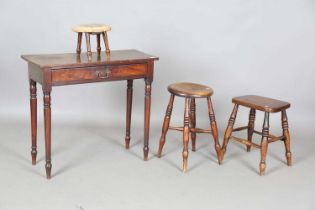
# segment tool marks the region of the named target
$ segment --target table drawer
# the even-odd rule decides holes
[[[105,66],[97,67],[76,68],[68,69],[52,70],[52,83],[56,85],[61,84],[83,83],[87,82],[109,80],[114,80],[138,78],[144,77],[147,73],[147,64],[133,64],[131,65]]]

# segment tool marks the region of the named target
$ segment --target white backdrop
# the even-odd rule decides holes
[[[21,54],[75,52],[77,35],[70,30],[73,25],[84,23],[103,23],[110,24],[113,30],[109,34],[110,46],[112,50],[133,48],[160,57],[160,61],[156,62],[152,97],[152,120],[161,124],[169,95],[166,88],[169,83],[180,81],[190,81],[210,85],[216,91],[213,98],[217,119],[225,124],[232,107],[231,98],[238,95],[249,94],[257,94],[285,100],[293,103],[288,115],[291,122],[309,122],[314,114],[313,108],[315,104],[314,94],[315,46],[315,2],[311,0],[229,0],[225,1],[205,0],[199,1],[165,0],[155,1],[149,0],[127,1],[112,0],[102,1],[91,0],[87,1],[67,0],[44,1],[0,0],[1,47],[0,68],[0,114],[1,118],[28,120],[29,110],[28,100],[27,65],[20,57]],[[88,119],[106,121],[114,120],[124,122],[125,112],[125,94],[126,84],[122,82],[114,82],[54,88],[52,94],[53,121],[64,120],[79,120],[84,121]],[[134,87],[134,99],[133,114],[134,120],[142,122],[143,106],[143,81],[136,81]],[[199,121],[206,120],[206,107],[204,102],[197,107],[200,114]],[[182,119],[182,103],[176,103],[175,117]],[[39,85],[39,101],[41,109],[41,90]],[[247,114],[242,116],[247,119]]]

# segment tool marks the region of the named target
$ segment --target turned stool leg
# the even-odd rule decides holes
[[[100,38],[100,34],[98,34],[96,35],[97,41],[97,51],[98,57],[100,55],[101,51]]]
[[[189,136],[190,129],[189,128],[189,115],[190,107],[189,109],[190,103],[190,98],[186,98],[185,100],[185,104],[184,121],[183,138],[183,142],[184,146],[182,156],[183,154],[183,172],[185,173],[187,169],[188,152]]]
[[[252,142],[253,132],[254,132],[255,118],[256,110],[252,108],[250,109],[249,120],[247,133],[248,135],[248,141],[251,142]],[[247,149],[247,152],[250,152],[251,148],[251,145],[246,145]]]
[[[80,54],[81,53],[81,49],[82,37],[82,32],[78,32],[77,48],[76,50],[77,54]]]
[[[190,120],[191,128],[195,128],[196,126],[196,109],[195,98],[193,98],[191,99],[190,108]],[[192,147],[192,151],[196,152],[196,132],[191,132]]]
[[[89,57],[92,55],[91,49],[90,38],[90,33],[85,33],[86,41],[87,53]]]
[[[216,151],[219,164],[223,163],[222,162],[222,153],[219,142],[218,137],[218,130],[216,122],[215,117],[213,106],[210,97],[207,98],[208,108],[208,112],[210,120],[212,134],[215,142],[215,149]]]
[[[233,129],[233,128],[237,114],[238,109],[239,105],[237,104],[235,104],[233,110],[229,119],[228,125],[226,131],[225,130],[224,140],[222,148],[222,151],[223,155],[225,154],[227,145],[230,137],[232,133]]]
[[[286,110],[283,110],[281,114],[282,121],[283,135],[285,137],[284,141],[286,153],[287,165],[290,166],[292,165],[291,153],[290,148],[290,136],[288,128],[288,121],[287,117]]]
[[[167,108],[163,124],[162,130],[162,134],[160,140],[159,148],[158,153],[158,157],[160,158],[161,156],[163,147],[165,143],[165,139],[167,132],[169,128],[170,121],[172,112],[174,99],[174,95],[172,94],[171,94]]]
[[[108,40],[107,36],[107,32],[103,32],[103,38],[106,50],[106,53],[109,54],[110,52]]]
[[[260,170],[260,175],[264,175],[265,174],[266,164],[266,157],[268,145],[269,127],[269,112],[265,112],[265,115],[264,120],[262,133],[261,148],[261,153]]]

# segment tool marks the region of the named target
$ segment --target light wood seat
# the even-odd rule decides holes
[[[82,34],[84,33],[85,35],[86,41],[87,53],[89,60],[91,60],[92,52],[91,50],[90,35],[96,35],[97,41],[97,55],[100,56],[101,52],[101,45],[100,40],[102,35],[104,42],[106,50],[106,54],[110,54],[109,44],[108,42],[107,31],[111,31],[111,26],[103,24],[82,24],[84,25],[79,25],[72,28],[72,30],[78,34],[77,44],[77,48],[76,51],[79,56],[81,53]]]
[[[256,109],[261,111],[270,112],[275,113],[273,112],[278,112],[282,110],[286,109],[290,107],[290,103],[282,101],[275,99],[265,97],[254,95],[245,95],[247,96],[242,96],[233,98],[232,101],[233,103],[241,105],[247,107]]]
[[[73,31],[76,32],[81,32],[85,33],[86,32],[95,33],[99,33],[107,31],[109,31],[111,30],[111,26],[103,24],[81,24],[83,25],[79,25],[72,28]]]
[[[192,83],[184,82],[180,82],[182,83],[175,83],[168,86],[168,91],[173,94],[178,96],[185,97],[203,98],[211,96],[213,93],[213,92],[212,88],[209,87],[204,85]]]

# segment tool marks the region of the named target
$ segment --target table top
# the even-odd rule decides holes
[[[139,63],[148,61],[149,60],[158,60],[158,57],[149,55],[137,50],[132,49],[128,50],[114,50],[110,52],[110,55],[108,55],[103,51],[99,57],[97,53],[93,53],[90,61],[86,53],[82,53],[79,55],[75,53],[53,54],[24,55],[20,56],[25,60],[41,68],[52,68],[56,69],[61,68],[67,68],[78,67],[102,65],[121,64]]]

